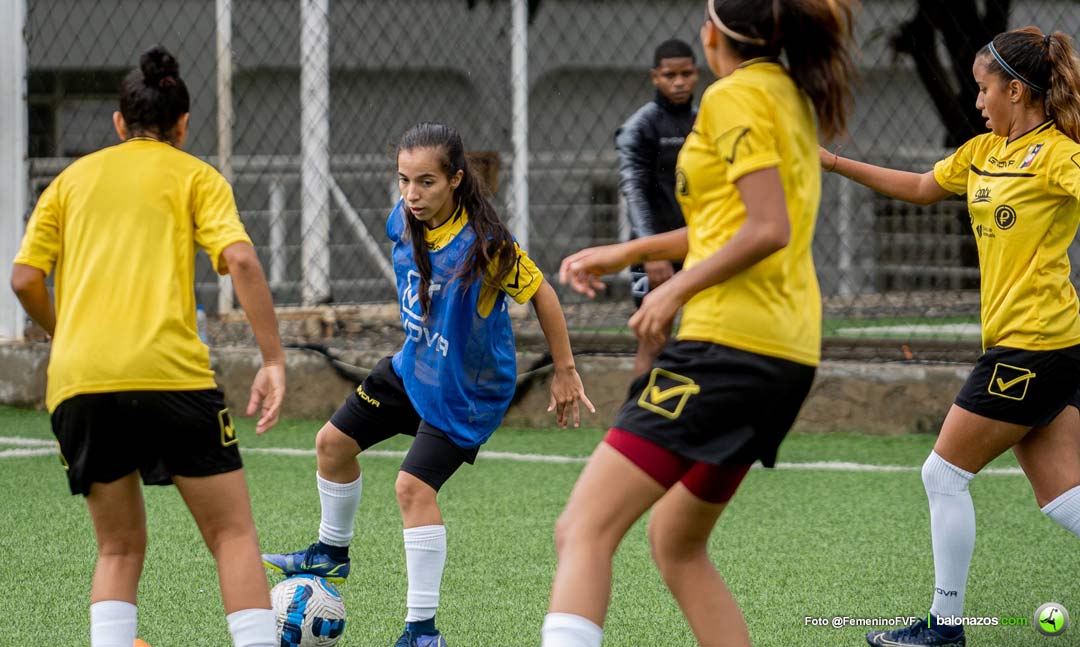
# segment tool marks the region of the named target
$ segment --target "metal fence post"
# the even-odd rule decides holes
[[[232,82],[232,0],[216,0],[216,56],[218,163],[220,172],[231,183],[234,178],[232,159],[232,137],[233,115]],[[218,299],[217,308],[219,315],[230,312],[233,308],[233,288],[230,275],[218,276]]]
[[[301,60],[300,82],[301,126],[302,248],[301,252],[303,280],[302,299],[305,306],[325,302],[330,296],[329,218],[330,202],[329,107],[330,97],[329,50],[329,0],[301,0],[300,54]]]
[[[527,0],[512,0],[511,77],[513,86],[512,109],[512,139],[513,151],[512,178],[513,222],[512,230],[521,248],[529,250],[529,197],[528,180],[529,166],[528,111],[529,78],[528,73],[528,39]]]
[[[5,279],[0,286],[0,338],[22,339],[25,317],[19,304],[9,287],[11,261],[16,255],[23,233],[23,219],[27,205],[28,174],[27,155],[27,114],[26,91],[27,51],[24,30],[26,15],[26,0],[11,0],[0,3],[0,27],[6,35],[0,38],[0,266],[4,267],[0,275]]]

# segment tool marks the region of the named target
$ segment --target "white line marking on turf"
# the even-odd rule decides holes
[[[0,451],[0,458],[19,458],[54,455],[57,453],[56,448],[40,448],[36,449],[12,449]]]
[[[783,470],[886,473],[891,472],[921,472],[921,466],[878,465],[839,461],[815,461],[811,462],[777,462],[776,469]],[[566,464],[584,464],[589,457],[491,451],[481,451],[479,457],[485,460],[500,460],[516,462]],[[13,458],[50,455],[56,453],[55,442],[36,439],[15,437],[0,437],[0,444],[19,445],[34,447],[34,449],[13,449],[0,451],[0,458]],[[287,448],[244,448],[242,453],[253,454],[304,457],[315,457],[315,449]],[[362,453],[363,457],[402,459],[407,452],[388,450],[369,450]],[[989,468],[982,470],[980,474],[1003,476],[1024,475],[1020,468]],[[754,469],[762,469],[761,464],[755,464]]]
[[[20,437],[4,437],[0,436],[0,445],[44,446],[55,447],[55,441],[49,440]]]

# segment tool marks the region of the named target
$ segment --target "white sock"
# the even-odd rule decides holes
[[[136,638],[137,628],[137,606],[125,601],[108,600],[91,604],[90,609],[91,625],[90,629],[91,639],[91,647],[131,647]]]
[[[1080,537],[1080,486],[1076,486],[1062,494],[1042,508],[1041,511],[1046,514],[1060,525]]]
[[[321,519],[319,531],[319,540],[326,545],[348,547],[354,534],[354,523],[362,491],[362,475],[352,482],[341,484],[324,479],[317,473],[317,483],[321,504]]]
[[[404,529],[404,543],[406,558],[408,586],[406,622],[417,622],[434,618],[438,606],[441,580],[447,554],[445,525],[431,525]]]
[[[603,635],[603,629],[584,617],[566,613],[548,613],[545,617],[542,627],[542,647],[600,647]]]
[[[975,513],[968,486],[974,475],[951,464],[932,451],[922,467],[922,477],[929,501],[931,530],[935,573],[935,592],[930,613],[939,616],[962,616],[967,577],[975,542]]]
[[[275,615],[272,609],[252,608],[238,611],[228,614],[226,618],[234,647],[276,647],[279,643],[277,636]]]

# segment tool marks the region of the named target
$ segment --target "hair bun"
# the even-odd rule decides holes
[[[155,46],[141,55],[140,60],[140,68],[146,85],[154,87],[167,87],[176,85],[176,81],[179,77],[179,65],[175,58],[167,50],[160,46]]]

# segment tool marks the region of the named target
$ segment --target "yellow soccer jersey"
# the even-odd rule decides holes
[[[198,338],[193,287],[196,245],[206,250],[218,272],[225,273],[219,254],[230,244],[250,241],[239,218],[230,186],[213,167],[167,144],[143,138],[135,138],[81,158],[64,170],[43,192],[30,219],[15,262],[55,273],[56,327],[48,370],[47,405],[51,412],[63,401],[78,394],[138,390],[196,390],[216,387],[206,347]]]
[[[677,338],[706,341],[815,366],[820,362],[821,300],[811,249],[821,189],[817,136],[813,108],[808,98],[800,92],[781,65],[769,59],[755,59],[746,63],[730,75],[714,83],[705,91],[694,127],[680,152],[676,174],[676,193],[688,226],[689,249],[684,266],[691,267],[717,252],[746,222],[746,210],[735,184],[740,177],[765,168],[776,167],[782,180],[791,227],[788,246],[726,281],[699,292],[684,307]]]
[[[502,282],[501,289],[517,303],[522,304],[529,302],[543,283],[543,275],[525,251],[514,242],[517,258],[514,268]],[[462,205],[458,205],[453,215],[437,228],[425,230],[425,240],[429,250],[436,251],[443,248],[461,232],[468,223],[468,214]],[[479,314],[483,317],[487,317],[493,309],[498,291],[485,289],[481,293],[477,308]],[[495,267],[489,266],[487,270],[489,275],[494,275]]]
[[[980,263],[982,340],[984,348],[1003,346],[1029,350],[1052,350],[1080,344],[1080,304],[1071,281],[1068,249],[1080,222],[1080,146],[1061,133],[1051,120],[1011,142],[990,132],[973,138],[933,168],[937,184],[951,192],[967,196],[971,226],[976,239]]]

